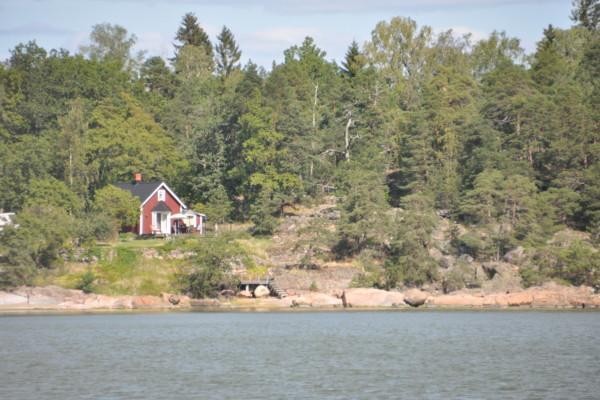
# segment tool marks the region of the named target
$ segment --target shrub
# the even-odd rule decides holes
[[[468,254],[476,258],[488,245],[481,239],[475,235],[471,233],[465,233],[457,238],[456,243],[459,250],[459,253]]]
[[[557,264],[555,272],[555,276],[563,279],[574,285],[586,285],[596,287],[600,286],[600,254],[589,245],[579,241],[575,241],[567,248],[558,250]]]
[[[561,280],[576,286],[583,285],[594,287],[600,287],[600,257],[597,251],[590,244],[577,240],[564,247],[554,247],[548,246],[536,250],[529,265],[521,269],[520,274],[524,285],[527,286],[539,285],[549,279]]]
[[[547,278],[538,268],[531,266],[525,266],[519,270],[520,278],[521,276],[522,285],[527,288],[533,286],[538,286],[542,284]]]
[[[207,297],[215,297],[221,290],[228,289],[233,289],[237,287],[238,281],[231,273],[232,264],[239,263],[243,263],[247,265],[253,264],[242,248],[232,239],[230,235],[224,235],[212,238],[202,238],[198,243],[193,250],[195,256],[189,261],[193,264],[178,274],[178,279],[181,290],[196,298]]]
[[[250,219],[254,225],[252,233],[256,235],[269,235],[273,233],[277,227],[278,222],[274,215],[275,215],[278,210],[279,204],[271,195],[267,190],[263,190],[260,195],[255,204],[252,205],[250,211]]]
[[[100,240],[103,241],[116,239],[117,235],[117,229],[114,219],[108,215],[103,213],[89,213],[84,215],[77,221],[76,228],[80,244],[85,243],[90,243],[96,240]]]
[[[85,293],[92,293],[94,290],[94,283],[96,279],[96,277],[94,273],[90,271],[86,271],[80,278],[77,284],[76,285],[76,289],[82,290]]]
[[[129,192],[111,185],[108,185],[96,191],[93,207],[96,213],[108,215],[114,219],[116,226],[123,228],[134,226],[138,223],[139,209],[139,200]]]

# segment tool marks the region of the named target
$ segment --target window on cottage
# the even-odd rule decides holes
[[[158,201],[165,201],[165,191],[164,189],[160,189],[157,194],[158,198]]]

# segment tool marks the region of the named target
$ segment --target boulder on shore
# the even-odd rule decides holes
[[[417,307],[423,305],[427,300],[429,296],[428,293],[418,289],[410,289],[404,293],[404,302],[409,305],[413,307]]]
[[[253,293],[255,298],[257,298],[268,297],[270,294],[270,289],[263,285],[258,285],[260,286],[257,286]]]

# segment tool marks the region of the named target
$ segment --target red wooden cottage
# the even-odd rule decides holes
[[[204,215],[191,210],[187,210],[186,206],[166,183],[161,181],[142,182],[141,174],[135,174],[135,178],[134,182],[128,183],[117,183],[116,186],[131,193],[140,200],[140,211],[139,222],[136,230],[139,235],[167,235],[185,232],[197,232],[202,233],[203,229],[203,221]]]

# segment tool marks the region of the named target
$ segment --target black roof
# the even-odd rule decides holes
[[[156,204],[156,205],[152,210],[152,211],[167,212],[172,211],[164,201],[161,201]]]
[[[128,191],[140,199],[141,202],[143,202],[164,182],[158,181],[152,182],[142,182],[136,183],[134,182],[130,183],[126,182],[116,183],[115,186],[121,189]]]

